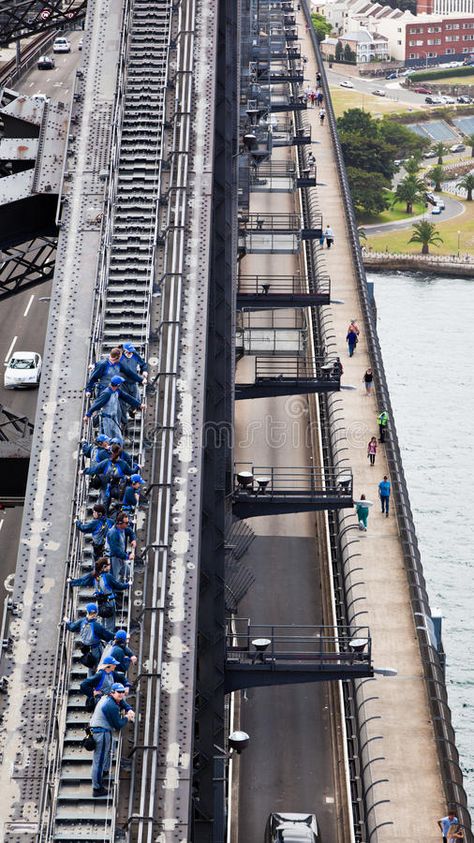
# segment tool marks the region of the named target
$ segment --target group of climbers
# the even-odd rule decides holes
[[[113,735],[135,717],[126,699],[132,687],[128,679],[128,668],[138,660],[127,645],[127,631],[115,623],[124,593],[132,587],[131,565],[135,557],[136,537],[133,521],[137,508],[146,504],[142,497],[143,479],[134,456],[123,448],[128,420],[139,408],[143,409],[139,388],[147,382],[147,364],[130,341],[113,348],[106,359],[98,361],[92,369],[85,390],[86,396],[94,398],[83,419],[92,419],[97,431],[93,442],[82,441],[82,454],[90,463],[82,472],[90,479],[90,488],[99,492],[89,520],[76,519],[75,526],[78,531],[91,537],[93,567],[81,576],[67,579],[69,587],[91,589],[91,599],[86,606],[86,614],[74,620],[64,617],[67,630],[78,635],[79,660],[88,670],[88,676],[80,683],[79,692],[84,695],[86,710],[92,712],[87,739],[94,751],[92,770],[93,797],[107,796],[106,777],[110,771]]]

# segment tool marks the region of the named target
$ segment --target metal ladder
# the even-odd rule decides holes
[[[167,70],[172,5],[171,0],[134,0],[131,18],[118,162],[115,173],[115,185],[104,291],[105,302],[100,311],[99,343],[103,353],[127,339],[133,341],[139,350],[146,350],[149,331],[151,297],[153,288],[155,252]],[[115,818],[118,777],[117,761],[113,762],[111,772],[111,796],[106,799],[92,799],[91,756],[80,744],[91,715],[85,710],[85,699],[79,692],[79,685],[88,670],[79,663],[80,651],[74,647],[66,710],[64,714],[64,734],[52,840],[85,843],[116,840]],[[143,436],[141,414],[138,410],[132,426],[128,425],[126,447],[137,459],[141,455]],[[92,569],[92,554],[86,538],[81,564],[76,569],[78,575]],[[128,594],[124,591],[122,612],[117,612],[117,625],[127,625],[129,612]],[[91,599],[90,588],[76,590],[76,608],[80,610]],[[97,493],[89,488],[84,508],[89,517]]]

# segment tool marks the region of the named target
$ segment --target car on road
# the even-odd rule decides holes
[[[464,144],[460,143],[459,144],[455,144],[450,147],[450,152],[455,153],[459,153],[465,151],[466,148]]]
[[[71,53],[71,43],[67,38],[63,37],[57,37],[53,43],[53,53]]]
[[[317,818],[315,814],[293,813],[280,812],[270,814],[267,823],[265,835],[265,843],[321,843],[321,838],[319,834]]]
[[[442,209],[441,208],[437,203],[432,209],[431,212],[432,215],[437,215],[441,214]]]
[[[16,351],[4,365],[6,366],[4,377],[4,388],[11,389],[22,387],[37,387],[39,383],[42,363],[41,357],[37,352],[21,351]]]
[[[338,84],[342,87],[347,88],[354,88],[354,84],[349,80],[343,80]]]
[[[388,74],[385,77],[386,80],[393,80],[397,78],[397,74],[396,72],[392,72]]]
[[[82,50],[83,46],[84,39],[85,38],[81,37],[77,45],[79,51]]]
[[[433,150],[429,150],[423,154],[423,158],[426,159],[430,159],[435,158],[437,157],[437,153]]]
[[[44,55],[39,58],[37,64],[37,68],[40,70],[49,70],[55,68],[55,61],[53,56]]]
[[[443,104],[454,104],[456,103],[456,99],[453,97],[443,95],[441,98]]]
[[[386,96],[386,94],[385,90],[381,89],[376,89],[372,91],[373,96],[374,95],[384,97]]]
[[[442,100],[441,97],[433,96],[426,96],[425,99],[425,103],[429,104],[434,105],[442,104]]]
[[[440,197],[436,197],[436,204],[441,210],[445,210],[445,204],[444,199]]]
[[[426,87],[422,86],[418,86],[413,89],[415,93],[421,94],[430,95],[432,94],[432,90]]]
[[[427,202],[434,206],[437,204],[437,197],[431,192],[426,192],[425,194],[425,198]]]
[[[457,98],[457,102],[460,104],[469,104],[473,102],[472,98],[466,95],[462,95],[458,97]]]

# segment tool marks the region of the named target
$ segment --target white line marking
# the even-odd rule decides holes
[[[0,532],[3,527],[4,521],[3,518],[0,522]]]
[[[17,340],[17,336],[16,335],[13,339],[6,356],[5,358],[5,362],[8,362],[9,360],[14,347]]]
[[[25,317],[28,315],[30,308],[35,297],[35,294],[32,294],[23,315]]]

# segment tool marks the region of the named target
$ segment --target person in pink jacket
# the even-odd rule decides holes
[[[368,444],[367,450],[367,454],[369,458],[371,467],[375,464],[375,460],[377,449],[377,440],[375,436],[373,436]]]

